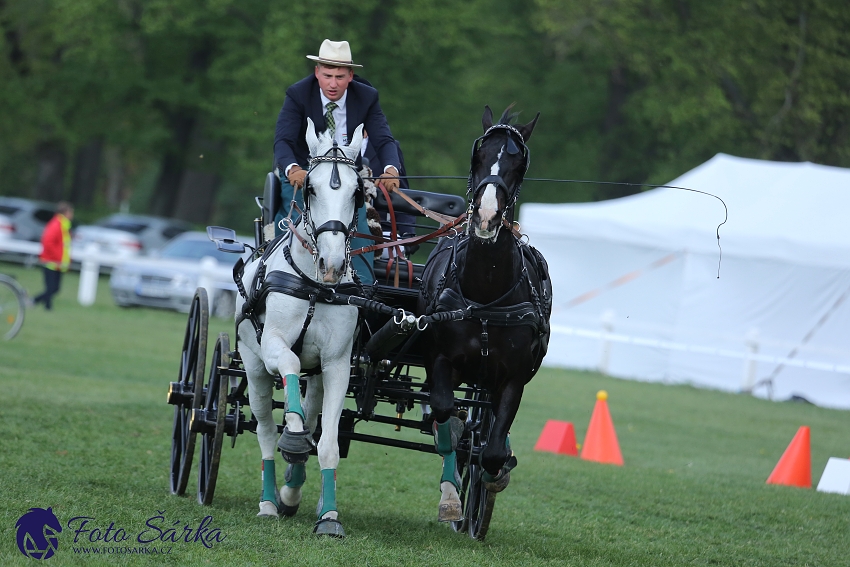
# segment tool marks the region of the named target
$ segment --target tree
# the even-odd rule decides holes
[[[850,11],[846,3],[831,0],[791,1],[706,2],[646,0],[622,0],[589,2],[537,0],[542,12],[539,24],[560,51],[575,59],[594,57],[603,62],[609,73],[608,109],[603,131],[605,145],[600,160],[610,180],[663,182],[721,152],[773,160],[809,160],[832,165],[850,165],[850,158],[846,126],[850,101],[846,96],[850,84],[847,31],[850,27]]]

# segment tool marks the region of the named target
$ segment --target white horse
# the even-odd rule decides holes
[[[356,308],[348,305],[333,305],[318,301],[305,333],[301,333],[311,307],[307,299],[273,291],[266,296],[264,313],[258,318],[263,327],[259,344],[255,326],[247,319],[238,324],[238,337],[244,348],[240,350],[248,380],[250,408],[258,422],[257,433],[263,461],[263,489],[258,516],[295,515],[301,500],[301,488],[306,478],[305,466],[320,412],[322,416],[322,433],[317,448],[322,484],[314,533],[345,537],[336,506],[336,470],[339,464],[338,427],[349,380],[350,358],[358,316]],[[280,271],[312,280],[307,289],[325,289],[353,281],[348,250],[349,232],[355,221],[355,197],[358,190],[358,175],[353,165],[363,142],[362,125],[357,128],[349,146],[338,147],[327,132],[317,136],[313,122],[308,119],[307,140],[311,158],[307,181],[304,186],[305,211],[301,218],[266,259],[255,260],[246,267],[242,281],[249,294],[258,268],[265,263],[265,275]],[[283,376],[286,405],[284,431],[278,440],[277,427],[272,416],[274,376]],[[275,451],[279,448],[287,464],[284,485],[278,493],[275,475]],[[321,373],[307,378],[306,396],[302,399],[299,384],[300,370],[319,368]],[[294,352],[300,335],[302,339],[300,354]],[[292,266],[283,252],[287,246],[291,254]],[[241,297],[235,312],[241,313],[244,301]]]

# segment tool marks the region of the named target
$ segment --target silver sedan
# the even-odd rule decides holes
[[[188,312],[195,290],[199,285],[205,287],[210,298],[212,314],[223,317],[233,317],[237,290],[232,275],[232,268],[240,255],[219,251],[203,232],[194,232],[181,233],[171,240],[160,250],[149,256],[133,258],[124,262],[112,271],[110,282],[111,293],[116,304],[122,307],[143,306],[171,309]]]

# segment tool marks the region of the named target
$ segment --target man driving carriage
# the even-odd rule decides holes
[[[373,171],[381,171],[379,182],[390,192],[407,183],[398,176],[405,174],[402,154],[398,142],[394,139],[380,106],[378,92],[369,82],[354,74],[354,69],[363,66],[353,62],[349,42],[325,39],[320,47],[318,56],[308,54],[307,58],[317,62],[313,73],[287,88],[285,101],[278,117],[275,134],[274,151],[275,172],[281,182],[281,205],[275,217],[276,234],[280,232],[280,221],[288,216],[297,217],[297,213],[290,210],[292,199],[303,209],[303,197],[298,190],[303,188],[309,157],[305,136],[309,117],[319,130],[329,129],[338,145],[348,145],[357,126],[363,124],[368,134],[369,153],[373,153],[371,164]],[[363,207],[358,212],[357,232],[370,233]],[[362,281],[369,284],[372,280],[371,271],[355,264]],[[366,246],[371,243],[364,239],[354,238],[351,243],[352,249]]]

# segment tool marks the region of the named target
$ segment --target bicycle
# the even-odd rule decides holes
[[[0,334],[2,334],[4,340],[9,340],[16,336],[23,324],[26,305],[26,291],[12,278],[0,273]]]

